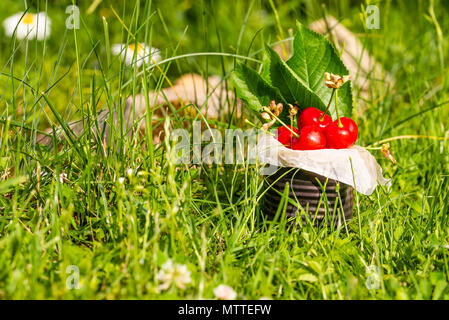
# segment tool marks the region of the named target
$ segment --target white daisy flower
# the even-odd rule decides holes
[[[51,29],[51,21],[45,12],[41,12],[36,14],[32,13],[26,13],[20,12],[6,19],[3,23],[4,28],[5,32],[8,37],[12,37],[15,31],[16,39],[23,39],[27,38],[31,40],[32,39],[42,40],[50,35]]]
[[[172,284],[172,283],[176,285],[179,289],[185,289],[185,285],[191,282],[190,272],[185,264],[184,265],[173,263],[170,258],[162,267],[157,276],[157,279],[163,283],[159,287],[160,290],[167,290]]]
[[[144,60],[146,64],[152,63],[151,64],[159,62],[161,59],[160,50],[156,48],[151,48],[151,51],[149,46],[144,43],[138,43],[137,46],[136,59],[135,63],[136,67],[140,67],[143,64]],[[111,50],[113,54],[117,55],[121,55],[125,62],[126,66],[132,65],[134,61],[134,54],[136,50],[136,44],[132,43],[127,46],[124,44],[116,44],[112,45]]]
[[[221,284],[213,290],[214,295],[219,299],[222,300],[233,300],[237,297],[237,293],[230,287],[224,284]]]

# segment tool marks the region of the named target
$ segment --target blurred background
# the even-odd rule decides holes
[[[3,34],[0,38],[0,67],[3,73],[12,73],[19,79],[25,79],[31,87],[40,89],[52,87],[49,94],[57,109],[65,114],[67,120],[79,118],[80,101],[77,86],[78,69],[77,60],[81,66],[82,85],[88,87],[93,73],[99,75],[99,61],[113,89],[123,79],[120,58],[110,54],[110,46],[106,45],[104,18],[107,23],[110,44],[133,42],[133,34],[139,42],[144,42],[161,50],[162,58],[198,52],[224,52],[261,58],[260,50],[264,43],[274,43],[292,35],[297,20],[306,25],[330,13],[361,40],[365,49],[387,70],[392,77],[407,82],[421,76],[415,69],[425,64],[430,83],[441,82],[447,58],[441,55],[447,48],[447,42],[442,39],[442,30],[447,30],[448,19],[443,19],[449,10],[444,1],[435,1],[435,18],[430,15],[428,1],[308,1],[304,0],[236,1],[176,1],[172,0],[156,1],[115,1],[101,0],[76,2],[80,13],[80,29],[75,32],[64,27],[70,14],[65,11],[72,1],[25,1],[3,0],[1,4],[0,22],[10,16],[28,9],[30,13],[45,11],[51,20],[51,35],[44,41],[26,41],[9,38]],[[235,59],[227,57],[211,57],[197,56],[177,60],[164,70],[172,81],[182,74],[194,72],[204,75],[225,75],[232,71]],[[8,109],[8,114],[23,113],[24,109],[12,110],[12,105],[20,106],[34,99],[33,94],[21,92],[24,88],[4,75],[0,77],[0,107],[3,113]],[[379,7],[380,29],[366,30],[363,9],[371,3]],[[33,124],[40,128],[48,127],[53,115],[39,117],[39,122]],[[419,82],[421,92],[426,90],[426,82]],[[31,120],[31,114],[22,114],[28,124]],[[130,73],[123,75],[127,80],[131,77]],[[64,80],[54,84],[63,75]],[[131,94],[129,90],[121,95]],[[42,104],[43,111],[48,108]],[[99,103],[104,103],[104,96]]]

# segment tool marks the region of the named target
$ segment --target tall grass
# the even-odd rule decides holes
[[[53,21],[52,35],[44,43],[0,37],[0,298],[97,298],[214,298],[213,289],[223,282],[235,289],[239,298],[308,299],[388,299],[392,298],[449,299],[448,234],[448,120],[447,42],[445,38],[449,22],[443,19],[448,10],[441,1],[434,1],[431,7],[421,2],[380,2],[381,30],[364,30],[359,4],[339,1],[292,1],[211,2],[138,1],[104,1],[89,15],[87,6],[81,5],[81,29],[72,31],[65,28],[65,3],[56,1],[29,7],[30,12],[46,11]],[[123,108],[127,97],[169,86],[181,73],[194,72],[204,75],[220,74],[230,89],[229,76],[236,58],[245,58],[256,67],[260,66],[262,44],[284,41],[297,19],[307,23],[322,17],[323,12],[330,12],[358,34],[367,49],[396,80],[391,86],[373,85],[369,96],[357,109],[361,146],[378,147],[378,142],[391,137],[391,151],[399,163],[391,164],[375,148],[371,150],[383,167],[385,176],[392,178],[391,187],[378,187],[372,196],[356,196],[353,219],[344,227],[333,230],[305,225],[300,232],[290,232],[282,215],[274,223],[262,215],[263,181],[255,165],[175,165],[170,157],[169,132],[180,127],[190,128],[197,119],[220,130],[245,126],[244,116],[222,114],[217,120],[205,119],[199,115],[185,117],[171,105],[166,108],[171,112],[159,124],[165,127],[165,138],[160,145],[153,145],[153,109],[148,108],[143,120],[147,125],[142,135],[138,133],[138,117],[131,127],[124,126]],[[147,65],[137,71],[110,54],[111,43],[131,43],[143,41],[162,50],[164,60],[156,66]],[[185,289],[158,290],[157,273],[168,258],[188,266],[193,280]],[[23,2],[6,0],[0,19],[25,9]],[[100,110],[109,110],[108,123],[113,124],[113,113],[117,112],[116,124],[106,132],[100,131]],[[36,144],[36,135],[53,126],[50,146]],[[81,137],[72,132],[69,122],[80,118],[86,129]],[[80,289],[70,288],[71,265],[79,269]],[[60,139],[57,131],[60,126],[66,139]],[[253,122],[258,122],[252,114],[243,114]]]

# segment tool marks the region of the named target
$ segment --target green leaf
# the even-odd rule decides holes
[[[270,75],[270,71],[271,61],[269,56],[266,50],[265,50],[263,54],[263,63],[261,75],[263,79],[271,85],[272,85]]]
[[[276,52],[267,45],[266,46],[266,50],[268,54],[270,62],[270,72],[269,72],[272,85],[278,88],[287,101],[289,103],[293,104],[297,102],[301,108],[311,106],[324,110],[326,106],[319,96],[314,93],[307,85],[280,57]],[[288,113],[288,108],[284,108],[284,111]]]
[[[286,103],[285,100],[278,89],[272,86],[266,81],[255,71],[241,63],[238,63],[232,75],[232,80],[237,91],[239,98],[246,102],[251,109],[256,112],[260,112],[263,105],[264,106],[268,106],[271,100]]]
[[[330,42],[324,37],[298,23],[298,30],[293,42],[293,55],[286,63],[301,80],[302,84],[318,96],[323,103],[327,106],[333,90],[325,86],[324,81],[324,73],[327,72],[337,74],[342,76],[350,74],[341,60],[337,52]],[[338,107],[341,116],[352,117],[352,95],[350,81],[338,89]],[[307,105],[308,100],[300,101],[300,107],[305,107],[312,106],[323,110],[321,105]],[[335,116],[334,100],[331,106],[331,114]]]
[[[283,61],[275,51],[266,44],[263,59],[262,75],[242,64],[238,64],[233,75],[233,80],[239,97],[247,103],[251,109],[260,112],[261,106],[268,105],[271,100],[284,103],[284,109],[279,118],[288,122],[288,108],[287,103],[297,103],[301,109],[308,107],[314,107],[325,111],[334,90],[325,86],[324,81],[325,72],[337,74],[341,76],[348,75],[349,73],[332,44],[324,37],[298,24],[298,30],[293,42],[293,55],[287,62]],[[352,100],[351,85],[349,81],[339,89],[337,96],[340,116],[352,117]],[[329,113],[335,118],[336,114],[335,107],[335,98],[330,105]]]

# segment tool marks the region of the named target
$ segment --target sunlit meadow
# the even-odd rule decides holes
[[[29,1],[1,0],[0,7],[0,299],[395,299],[449,299],[449,258],[449,143],[448,8],[444,1],[319,1],[297,0],[211,1],[123,1]],[[356,35],[389,76],[373,80],[366,96],[354,88],[355,105],[353,115],[359,125],[359,144],[374,154],[391,186],[379,186],[371,196],[354,195],[354,218],[344,227],[333,229],[306,225],[294,232],[287,229],[284,217],[272,222],[263,215],[264,179],[257,164],[176,164],[168,154],[173,146],[168,135],[177,128],[191,129],[195,120],[221,131],[262,125],[257,117],[242,105],[242,112],[219,112],[215,120],[194,112],[181,112],[186,108],[198,110],[205,105],[167,106],[168,113],[157,123],[152,122],[153,111],[149,106],[128,130],[122,130],[120,125],[112,126],[107,135],[98,130],[101,110],[116,112],[120,124],[127,98],[171,87],[178,78],[188,73],[220,77],[228,90],[235,92],[230,77],[237,61],[245,61],[258,71],[263,60],[262,49],[266,42],[273,46],[287,43],[296,30],[296,20],[306,25],[330,13]],[[379,8],[379,29],[367,29],[365,9],[371,3]],[[69,123],[80,119],[88,129],[78,136],[71,131]],[[395,164],[381,153],[381,144],[388,141]],[[155,126],[166,131],[158,143],[153,143]],[[47,145],[36,142],[42,135],[50,141]],[[137,130],[138,119],[145,123],[144,130]],[[232,110],[238,110],[234,100],[229,101]],[[39,28],[31,28],[39,20]]]

